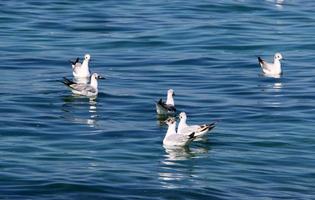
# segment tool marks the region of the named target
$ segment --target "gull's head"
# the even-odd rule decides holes
[[[276,53],[274,57],[275,60],[280,60],[284,58],[282,56],[281,53]]]
[[[175,123],[176,121],[174,117],[170,117],[164,121],[167,125],[171,125]]]
[[[167,93],[167,94],[171,96],[175,96],[174,90],[173,89],[169,89]]]
[[[95,80],[100,79],[105,79],[105,78],[101,76],[97,73],[93,73],[91,77],[93,79],[97,79]]]
[[[89,61],[90,59],[90,54],[85,54],[84,59],[85,60]]]
[[[181,112],[179,115],[179,119],[187,119],[186,113],[185,112]]]

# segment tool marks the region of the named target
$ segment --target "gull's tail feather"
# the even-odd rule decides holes
[[[198,132],[210,131],[211,130],[214,128],[217,122],[211,122],[213,123],[203,125],[199,127],[201,128],[198,129]]]
[[[163,104],[162,98],[156,103],[162,106]]]
[[[69,62],[73,65],[74,65],[79,62],[79,57],[77,57],[75,61],[73,61],[69,60]]]
[[[193,133],[192,133],[188,135],[189,137],[189,139],[195,139],[196,138],[195,133],[194,131]]]
[[[63,77],[63,80],[61,82],[65,84],[66,86],[71,87],[69,86],[76,83],[70,80],[65,77]]]
[[[205,125],[208,127],[209,131],[211,130],[216,126],[217,122],[212,122],[212,123]]]

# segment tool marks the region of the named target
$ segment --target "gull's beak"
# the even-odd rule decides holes
[[[99,76],[98,75],[98,79],[107,79],[105,77]]]

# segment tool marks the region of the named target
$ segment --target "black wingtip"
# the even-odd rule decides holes
[[[213,122],[209,124],[205,124],[203,128],[202,129],[201,131],[200,129],[201,132],[207,130],[209,131],[213,129],[214,128],[215,128],[217,121],[216,121],[214,122]]]
[[[260,63],[262,63],[264,61],[260,58],[262,57],[258,57],[259,64]]]
[[[69,60],[69,62],[73,65],[74,65],[79,62],[79,57],[77,57],[75,61],[73,61]]]
[[[216,120],[215,122],[213,122],[209,124],[206,125],[210,128],[210,130],[216,126],[217,122]]]
[[[195,137],[195,132],[194,132],[189,135],[189,139],[194,139]]]
[[[162,105],[163,104],[162,97],[157,103],[160,105]]]
[[[63,80],[61,82],[68,86],[69,86],[74,83],[74,82],[70,80],[65,77],[63,77]]]

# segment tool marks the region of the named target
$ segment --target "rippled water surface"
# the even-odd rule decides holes
[[[0,71],[1,75],[0,84],[0,199],[314,199],[315,167],[315,135],[314,119],[315,83],[314,78],[315,28],[314,1],[274,0],[204,1],[154,0],[142,1],[71,1],[55,0],[39,1],[35,0],[19,1],[0,1]],[[165,97],[168,88],[174,88],[177,110],[187,112],[191,125],[218,120],[218,124],[206,141],[193,143],[188,149],[171,150],[163,149],[162,142],[167,127],[161,125],[155,113],[154,101]],[[76,97],[59,81],[65,76],[72,77],[69,60],[85,54],[91,53],[91,70],[107,77],[99,85],[100,93],[95,101],[82,97]],[[257,61],[257,55],[271,61],[274,53],[279,51],[284,55],[283,67],[284,75],[280,78],[262,77]]]

